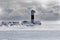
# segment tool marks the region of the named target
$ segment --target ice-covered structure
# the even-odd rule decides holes
[[[35,10],[31,10],[31,22],[27,21],[23,21],[22,24],[23,25],[29,25],[27,26],[31,25],[33,25],[31,26],[38,24],[36,25],[41,25],[41,22],[37,21],[34,21],[34,16]]]

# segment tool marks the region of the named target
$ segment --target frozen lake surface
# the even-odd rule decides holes
[[[0,40],[60,40],[60,31],[55,30],[53,31],[50,30],[49,32],[49,30],[45,31],[41,30],[43,31],[37,30],[32,31],[34,30],[21,30],[19,31],[0,31]]]
[[[21,24],[17,26],[16,25],[14,26],[0,26],[0,40],[60,40],[60,21],[44,21],[46,22],[42,22],[42,25],[29,26],[21,25]]]

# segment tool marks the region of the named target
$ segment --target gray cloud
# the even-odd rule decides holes
[[[60,9],[60,6],[59,5],[56,5],[56,8],[54,8],[55,7],[55,4],[54,3],[50,3],[44,6],[47,6],[47,8],[44,8],[41,3],[35,1],[34,0],[32,1],[32,0],[25,0],[25,1],[24,0],[0,0],[0,7],[2,9],[2,12],[0,13],[0,20],[23,20],[23,19],[27,19],[27,20],[29,19],[30,20],[30,11],[31,11],[31,9],[35,9],[36,10],[35,17],[36,19],[39,19],[39,20],[57,20],[60,19],[60,14],[59,14],[60,12],[59,12],[60,10],[59,9]],[[50,5],[49,7],[48,5]],[[51,7],[52,5],[53,7]],[[57,3],[56,4],[57,4]],[[51,5],[50,4],[51,4]],[[53,5],[52,4],[53,4]],[[58,6],[59,6],[59,7]],[[58,10],[58,11],[57,11]]]

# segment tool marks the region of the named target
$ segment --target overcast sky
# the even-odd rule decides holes
[[[49,15],[49,17],[45,15],[44,17],[44,13],[48,10],[46,10],[47,8],[47,4],[48,4],[53,1],[54,1],[59,2],[60,2],[60,0],[52,0],[52,1],[50,0],[0,0],[0,20],[18,20],[29,19],[30,21],[30,11],[33,9],[36,11],[35,16],[36,19],[40,20],[56,20],[57,18],[58,17],[54,17],[51,13],[52,16],[50,17]],[[40,12],[41,10],[42,12],[43,13]],[[46,16],[46,17],[45,18],[45,16]],[[53,18],[54,18],[55,19],[53,19]]]

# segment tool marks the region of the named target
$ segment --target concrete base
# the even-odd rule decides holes
[[[22,21],[21,25],[22,24],[23,25],[30,26],[41,25],[41,22],[40,21],[36,21],[33,23],[30,22],[32,21]]]

